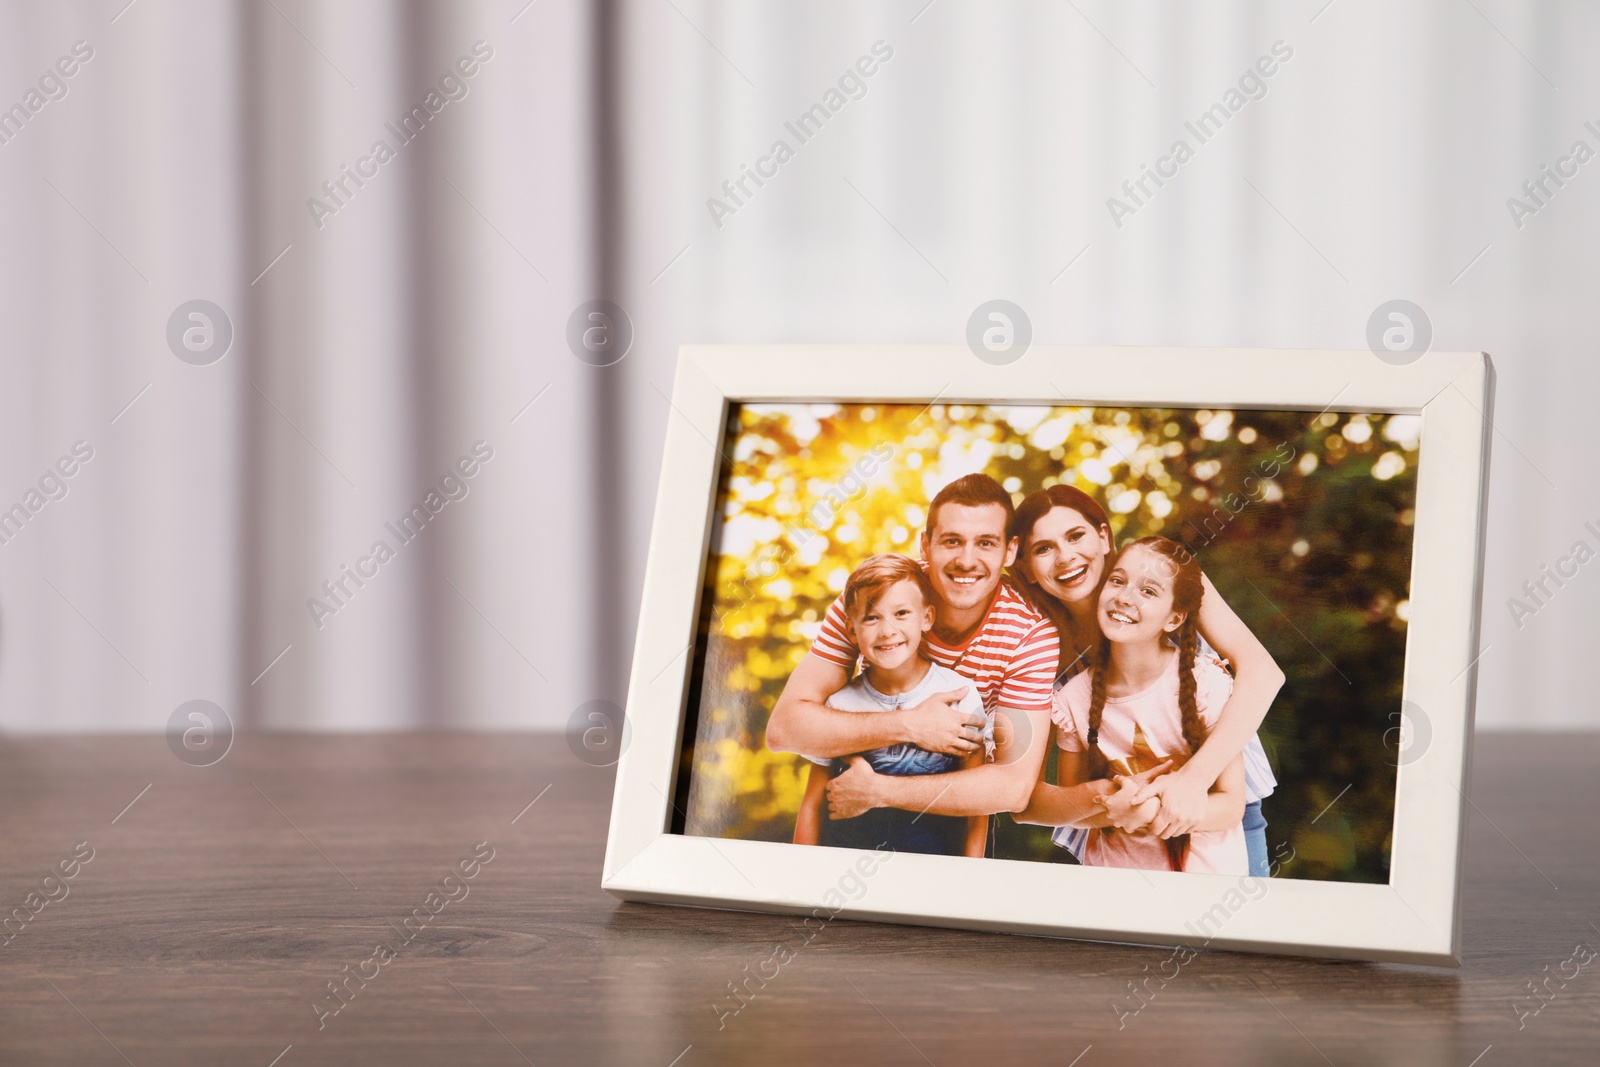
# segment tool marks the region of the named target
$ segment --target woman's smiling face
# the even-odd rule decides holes
[[[1111,547],[1108,530],[1095,527],[1075,509],[1058,506],[1052,508],[1037,520],[1031,532],[1024,555],[1025,563],[1033,579],[1044,592],[1066,603],[1081,602],[1090,597],[1098,587]]]
[[[1112,642],[1149,641],[1180,626],[1186,616],[1173,611],[1175,567],[1166,557],[1144,545],[1135,545],[1123,550],[1107,578],[1098,600],[1098,620],[1103,633]]]

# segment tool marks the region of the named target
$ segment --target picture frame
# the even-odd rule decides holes
[[[1431,351],[1404,363],[1362,351],[1033,346],[1017,361],[997,366],[963,345],[684,345],[678,357],[647,563],[601,888],[624,900],[1178,947],[1196,945],[1196,920],[1222,910],[1226,923],[1206,925],[1205,948],[1448,966],[1459,966],[1462,847],[1475,698],[1494,374],[1488,354]],[[1422,420],[1403,683],[1405,699],[1388,884],[1275,879],[1243,904],[1234,878],[914,854],[887,856],[847,849],[671,833],[705,572],[715,521],[726,422],[731,403],[1033,404],[1323,412],[1330,410],[1419,415]]]

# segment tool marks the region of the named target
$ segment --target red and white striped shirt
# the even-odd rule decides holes
[[[1059,638],[1054,625],[1030,604],[1003,578],[996,597],[982,623],[964,645],[951,647],[939,642],[931,632],[923,636],[923,652],[933,662],[956,672],[975,684],[987,712],[1000,707],[1028,711],[1052,711],[1053,686],[1059,652]],[[810,652],[853,673],[859,653],[848,628],[841,595],[830,606]]]

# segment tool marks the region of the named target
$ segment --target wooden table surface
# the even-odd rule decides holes
[[[729,985],[794,934],[791,918],[615,902],[598,888],[613,775],[577,761],[561,736],[437,734],[356,736],[242,735],[219,765],[199,770],[179,762],[161,737],[8,739],[0,743],[0,909],[43,907],[0,948],[0,1064],[548,1064],[872,1063],[877,1064],[1437,1064],[1455,1067],[1600,1062],[1600,960],[1535,1002],[1526,984],[1572,969],[1575,946],[1600,947],[1600,735],[1480,736],[1469,826],[1463,967],[1458,971],[1205,952],[1119,1030],[1112,1006],[1167,950],[833,921],[738,1014],[718,1019]],[[401,947],[399,924],[418,907],[439,913],[389,960],[369,963],[379,942]],[[373,977],[339,1002],[327,985],[357,971]],[[440,880],[464,858],[476,877],[446,884]],[[64,860],[75,878],[44,883]]]

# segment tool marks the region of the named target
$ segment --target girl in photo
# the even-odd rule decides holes
[[[1261,802],[1278,784],[1256,733],[1285,678],[1270,654],[1202,573],[1202,600],[1194,619],[1200,636],[1199,656],[1231,664],[1234,673],[1232,692],[1200,750],[1169,773],[1142,778],[1138,800],[1161,799],[1151,830],[1165,837],[1194,830],[1207,809],[1211,787],[1234,757],[1243,754],[1247,803],[1243,820],[1252,876],[1268,877],[1269,860]],[[1115,559],[1107,514],[1091,496],[1071,486],[1057,485],[1030,495],[1018,508],[1012,529],[1020,548],[1011,574],[1019,589],[1056,624],[1061,640],[1059,687],[1084,670],[1103,637],[1096,607],[1103,583]],[[1061,827],[1054,839],[1082,861],[1088,831],[1069,825],[1068,808],[1059,805],[1055,787],[1041,781],[1029,806],[1030,821]]]
[[[1160,808],[1159,798],[1138,799],[1146,775],[1185,765],[1206,741],[1232,691],[1232,680],[1215,657],[1200,655],[1198,618],[1205,591],[1199,565],[1187,550],[1166,538],[1147,537],[1127,545],[1110,568],[1096,603],[1101,638],[1089,652],[1089,668],[1074,675],[1056,694],[1054,715],[1060,763],[1055,815],[1069,814],[1062,824],[1090,830],[1082,859],[1087,865],[1244,875],[1250,873],[1242,821],[1245,803],[1243,757],[1236,754],[1207,789],[1203,813],[1188,833],[1162,836],[1151,828]],[[1040,821],[1031,806],[1018,821]]]

